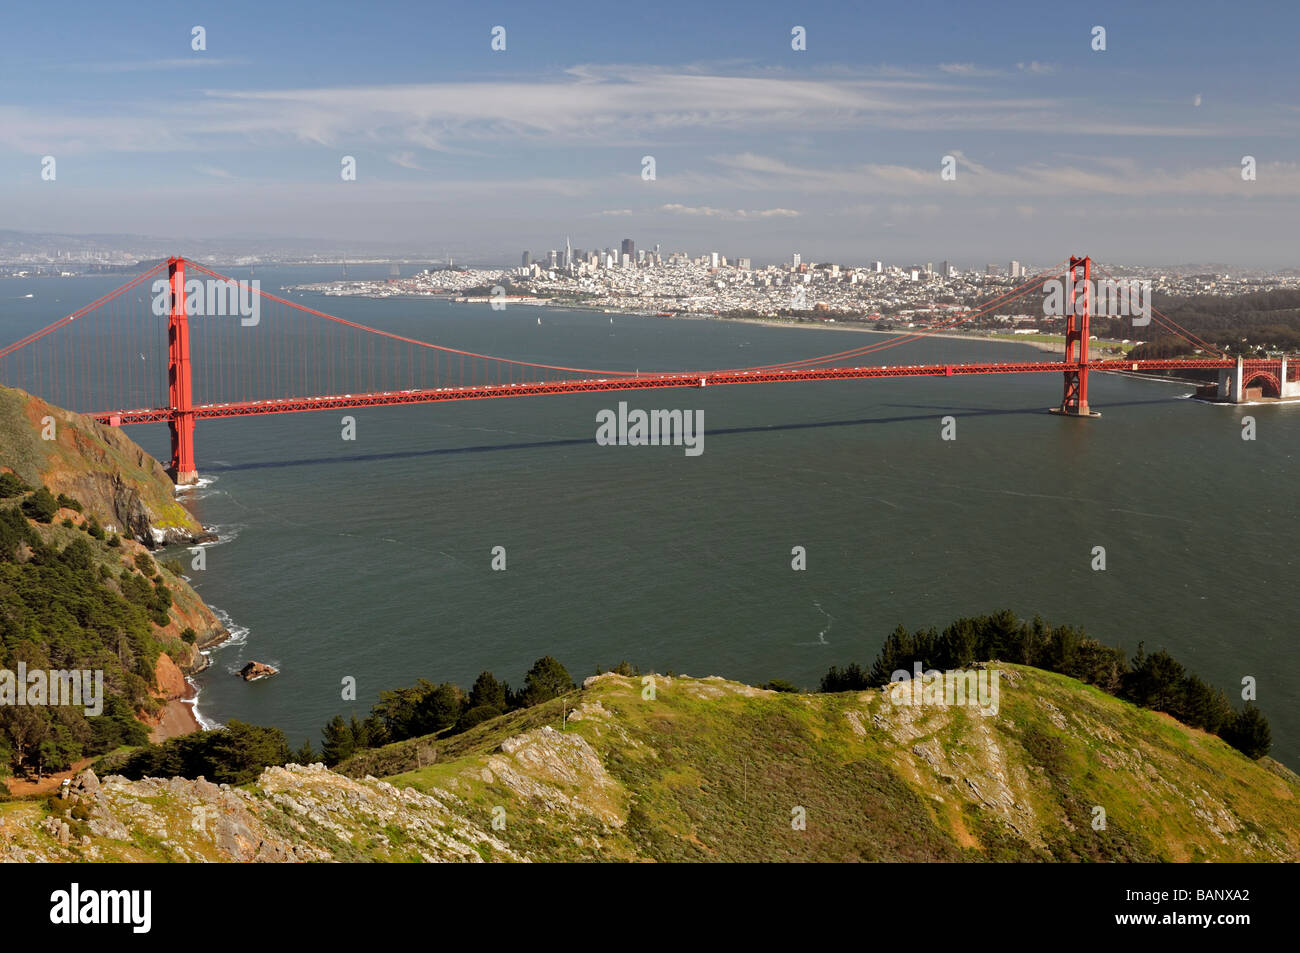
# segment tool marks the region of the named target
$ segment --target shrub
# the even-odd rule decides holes
[[[504,713],[502,709],[489,705],[480,705],[466,709],[455,726],[455,731],[459,733],[467,730],[483,722],[499,716]]]
[[[15,474],[11,472],[0,473],[0,498],[9,498],[23,494],[31,489]]]
[[[38,522],[48,524],[57,512],[58,508],[57,501],[47,488],[42,486],[23,502],[22,507],[24,514]]]

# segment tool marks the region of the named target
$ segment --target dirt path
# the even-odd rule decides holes
[[[72,779],[81,771],[91,764],[92,759],[87,758],[75,763],[69,771],[44,775],[40,781],[34,781],[11,778],[5,782],[11,796],[41,795],[56,792],[64,779]]]

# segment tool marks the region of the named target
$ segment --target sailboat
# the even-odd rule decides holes
[[[540,326],[541,324],[541,322],[540,315],[537,319],[537,325]]]

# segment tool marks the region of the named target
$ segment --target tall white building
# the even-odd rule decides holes
[[[801,264],[801,257],[800,253],[796,252],[793,255],[793,259],[792,261],[793,267],[798,268]]]

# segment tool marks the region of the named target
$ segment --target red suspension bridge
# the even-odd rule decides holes
[[[86,306],[0,350],[0,383],[25,389],[112,426],[166,421],[171,431],[170,473],[179,485],[197,480],[193,433],[197,420],[297,412],[539,395],[801,381],[1049,373],[1063,374],[1063,397],[1053,412],[1076,417],[1096,416],[1087,399],[1091,371],[1218,370],[1220,397],[1237,401],[1255,383],[1269,397],[1300,395],[1299,362],[1233,359],[1153,309],[1155,326],[1192,344],[1202,356],[1147,360],[1089,358],[1092,261],[1074,257],[1052,274],[1042,273],[979,307],[933,326],[817,357],[746,368],[671,372],[600,370],[507,359],[429,343],[353,322],[265,292],[253,282],[240,282],[184,258],[170,258]],[[863,364],[863,358],[951,330],[1042,289],[1045,282],[1065,276],[1067,288],[1083,288],[1067,311],[1064,355],[1060,359],[1001,363]]]

